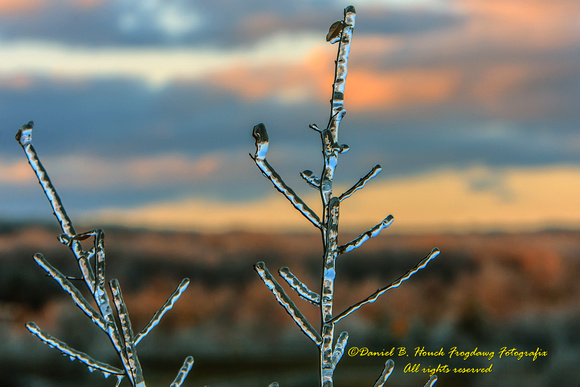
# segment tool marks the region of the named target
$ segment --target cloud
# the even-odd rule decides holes
[[[25,14],[36,13],[48,5],[46,0],[4,0],[0,2],[0,16],[12,16]]]
[[[412,232],[525,231],[556,227],[577,227],[580,223],[580,211],[575,210],[580,187],[580,167],[556,166],[548,168],[513,168],[505,170],[494,170],[484,167],[479,167],[462,170],[441,170],[426,174],[397,178],[387,182],[371,183],[341,205],[341,230],[353,232],[363,232],[378,223],[390,213],[395,214],[395,223],[391,227],[396,232]],[[238,228],[263,231],[310,231],[314,227],[280,195],[272,195],[264,199],[237,203],[190,199],[180,201],[157,203],[130,209],[110,208],[89,214],[101,222],[158,228],[212,231],[222,231]],[[318,212],[319,194],[313,193],[302,198]]]
[[[33,41],[10,43],[0,40],[0,49],[3,53],[3,59],[0,63],[0,77],[30,75],[56,78],[60,77],[72,79],[110,78],[137,79],[154,86],[161,86],[173,81],[197,80],[223,69],[231,68],[235,63],[243,63],[249,66],[258,65],[265,62],[290,64],[300,61],[299,53],[307,51],[319,43],[318,38],[307,35],[278,35],[265,40],[258,45],[249,49],[225,51],[213,48],[198,49],[146,48],[96,48],[72,47],[56,43]]]

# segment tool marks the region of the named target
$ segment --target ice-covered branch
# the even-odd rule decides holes
[[[105,363],[96,360],[84,353],[69,347],[67,344],[57,339],[41,329],[33,322],[28,322],[25,327],[42,341],[51,347],[56,348],[71,359],[80,361],[86,365],[91,371],[96,369],[102,371],[107,378],[109,374],[124,375],[124,371]]]
[[[372,237],[376,237],[383,229],[391,225],[394,220],[393,216],[389,214],[383,221],[372,228],[355,239],[343,245],[339,246],[338,250],[339,254],[345,253],[353,250],[361,246],[365,242]]]
[[[322,340],[320,335],[312,326],[303,315],[269,271],[264,263],[265,262],[258,262],[254,267],[256,271],[266,285],[272,292],[277,300],[285,309],[302,331],[314,342],[319,346]]]
[[[345,331],[343,332],[342,332],[337,340],[334,351],[332,357],[331,363],[332,365],[332,369],[335,369],[338,363],[342,357],[349,337],[348,333]]]
[[[67,237],[71,238],[76,234],[71,220],[68,216],[60,198],[53,185],[43,165],[42,164],[32,143],[32,133],[34,124],[31,120],[19,130],[15,137],[21,146],[27,158],[30,165],[37,177],[38,181],[42,188],[53,210],[53,213],[57,219],[60,225],[62,230]],[[76,241],[69,245],[76,257],[86,283],[92,292],[94,288],[94,274],[91,267],[88,264],[83,253],[81,244]]]
[[[382,372],[380,376],[377,380],[374,385],[374,387],[384,387],[385,384],[387,380],[392,373],[394,369],[395,365],[393,360],[392,359],[388,359],[385,363],[385,365]]]
[[[192,356],[188,356],[185,360],[178,374],[170,386],[171,387],[179,387],[182,385],[186,378],[192,367],[194,362],[194,358]]]
[[[439,255],[440,251],[436,248],[415,266],[404,275],[389,285],[383,288],[378,290],[370,296],[364,300],[357,303],[353,305],[332,319],[332,322],[336,323],[355,311],[365,304],[372,303],[380,296],[389,290],[399,287],[403,282],[407,280],[415,274],[420,270],[426,267],[429,262]]]
[[[425,385],[424,387],[433,387],[437,381],[438,379],[439,378],[435,375],[433,375]]]
[[[175,303],[187,288],[190,282],[189,278],[185,278],[164,304],[155,314],[147,325],[135,337],[135,346],[158,324],[167,311],[168,311],[173,307]]]
[[[120,322],[123,336],[123,351],[122,355],[123,361],[132,383],[135,387],[144,387],[145,385],[141,366],[136,353],[134,336],[132,326],[125,303],[123,299],[119,283],[116,279],[112,279],[109,283],[115,306],[117,310],[117,314]]]
[[[41,163],[32,144],[32,132],[34,124],[31,120],[19,130],[16,135],[16,139],[22,147],[32,168],[36,175],[41,186],[53,209],[54,213],[60,224],[62,229],[67,235],[72,236],[76,234],[72,225],[72,223],[63,206],[61,200],[54,187],[45,169]]]
[[[339,200],[341,201],[349,197],[358,190],[363,188],[369,180],[376,176],[382,171],[382,167],[378,164],[373,167],[373,169],[362,178],[349,189],[339,196]]]
[[[63,290],[69,294],[79,308],[100,328],[104,331],[107,331],[105,319],[92,307],[76,287],[59,271],[55,268],[39,253],[34,255],[35,262],[41,267],[60,285]]]
[[[279,273],[294,290],[298,293],[301,298],[310,302],[315,305],[320,307],[320,295],[313,291],[312,291],[293,274],[287,267],[282,267],[284,268],[279,269]]]
[[[319,190],[321,182],[320,183],[320,178],[316,176],[313,172],[309,170],[306,170],[300,173],[301,177],[313,188]]]
[[[255,155],[249,155],[254,161],[265,177],[269,179],[278,191],[282,193],[292,204],[297,210],[301,213],[312,223],[318,228],[321,228],[320,219],[313,210],[308,207],[304,202],[283,180],[265,159],[269,144],[267,132],[264,124],[255,125],[253,131],[253,135],[255,139],[256,149]]]

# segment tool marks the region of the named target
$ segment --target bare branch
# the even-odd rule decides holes
[[[171,387],[180,387],[183,383],[188,374],[193,366],[194,360],[192,356],[188,356],[185,360],[177,376],[174,380],[170,386]]]
[[[320,335],[307,320],[275,279],[268,270],[264,262],[258,262],[254,267],[254,268],[268,288],[270,289],[279,303],[283,306],[303,332],[314,342],[319,346],[322,340]]]
[[[279,269],[279,273],[286,281],[299,295],[303,299],[310,302],[315,305],[320,307],[320,295],[315,292],[310,290],[306,285],[299,280],[297,278],[287,267],[282,267],[284,268]]]
[[[352,241],[338,247],[338,254],[346,253],[355,249],[361,246],[365,242],[372,237],[376,237],[383,229],[391,225],[394,220],[394,216],[389,215],[380,223],[375,226]]]
[[[378,290],[370,296],[364,300],[357,303],[353,305],[335,317],[331,321],[334,323],[336,323],[344,318],[358,309],[363,305],[374,302],[380,296],[389,290],[399,287],[403,282],[407,280],[421,269],[425,268],[430,261],[439,255],[440,251],[436,248],[415,266],[404,275],[389,285],[383,288]]]
[[[373,167],[373,169],[362,178],[349,189],[339,196],[339,200],[341,201],[351,196],[355,192],[360,189],[362,189],[369,180],[376,176],[382,171],[382,167],[378,164]]]
[[[124,371],[105,363],[96,360],[84,353],[69,347],[67,344],[57,339],[41,329],[33,322],[28,322],[25,327],[43,342],[51,347],[56,348],[72,360],[77,360],[83,363],[91,370],[97,369],[107,374],[124,375]]]
[[[155,314],[147,325],[135,337],[135,346],[158,324],[167,311],[171,309],[189,285],[190,281],[188,278],[185,278],[164,304]]]
[[[385,383],[394,370],[395,365],[393,360],[392,359],[388,359],[385,363],[385,365],[382,373],[375,383],[373,387],[384,387]]]

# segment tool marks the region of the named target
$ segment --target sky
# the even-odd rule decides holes
[[[248,154],[254,152],[253,125],[264,122],[270,137],[268,161],[291,187],[320,215],[320,195],[298,176],[302,170],[322,170],[321,139],[308,125],[326,126],[330,111],[329,103],[337,46],[324,41],[330,24],[341,18],[348,3],[320,0],[272,1],[98,0],[2,0],[0,4],[0,219],[48,221],[53,214],[13,134],[28,121],[34,121],[34,144],[73,221],[95,228],[110,224],[199,231],[311,231],[315,229],[262,176]],[[379,175],[341,204],[341,229],[364,232],[392,213],[394,232],[526,231],[550,228],[580,228],[580,2],[573,0],[352,0],[357,11],[345,96],[346,115],[340,127],[339,141],[349,145],[350,151],[340,156],[334,187],[338,195],[379,163],[383,169]]]

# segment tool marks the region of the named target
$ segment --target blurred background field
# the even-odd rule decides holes
[[[550,231],[533,233],[386,235],[368,241],[363,248],[338,258],[336,313],[399,277],[436,245],[443,253],[425,269],[403,285],[339,323],[337,329],[350,331],[349,347],[367,347],[375,352],[403,346],[410,352],[417,346],[433,351],[455,347],[462,350],[496,351],[493,361],[481,357],[452,361],[447,358],[394,358],[397,364],[390,382],[398,386],[422,386],[429,376],[402,372],[407,363],[420,363],[422,368],[446,364],[452,367],[493,367],[492,373],[479,375],[440,374],[439,386],[563,386],[580,379],[579,362],[580,285],[577,279],[580,274],[580,233],[571,231]],[[318,286],[321,264],[319,234],[271,234],[240,232],[213,234],[150,231],[111,227],[106,230],[107,278],[119,278],[135,329],[141,328],[185,276],[193,282],[174,308],[138,347],[148,383],[165,386],[172,380],[186,354],[197,359],[186,385],[236,386],[263,386],[277,379],[284,386],[316,385],[317,351],[286,314],[252,269],[252,264],[263,259],[272,271],[286,265],[314,289]],[[50,349],[25,331],[24,324],[32,320],[49,332],[98,359],[117,364],[106,338],[74,305],[68,296],[36,266],[31,256],[38,251],[68,276],[78,275],[73,255],[56,241],[57,228],[36,224],[3,224],[0,237],[0,368],[3,386],[109,386],[115,383]],[[337,370],[337,386],[371,385],[380,373],[386,357],[349,357],[345,354]],[[549,353],[546,358],[498,359],[498,349],[505,347],[534,352],[538,346]],[[293,297],[312,324],[319,325],[318,309]]]

